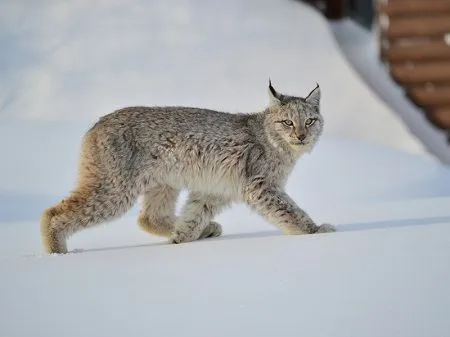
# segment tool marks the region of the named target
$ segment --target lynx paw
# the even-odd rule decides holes
[[[65,254],[68,252],[65,238],[52,231],[47,231],[49,232],[44,232],[42,235],[43,244],[46,251],[50,254]]]
[[[220,224],[214,221],[211,221],[207,227],[204,230],[200,238],[206,238],[217,237],[221,235],[222,233],[222,228]]]
[[[52,254],[64,254],[68,252],[66,242],[66,237],[59,231],[52,227],[52,220],[55,215],[54,209],[50,209],[45,211],[41,217],[41,234],[43,246],[47,253]]]
[[[200,239],[220,236],[222,233],[222,228],[220,224],[212,220],[207,227],[203,231],[199,237],[198,237],[194,231],[185,231],[177,229],[173,232],[169,240],[170,243],[176,244],[190,242]]]
[[[329,224],[323,224],[319,226],[316,232],[317,233],[323,233],[336,232],[336,228],[333,226]]]
[[[174,230],[174,231],[169,239],[169,242],[175,244],[190,242],[196,240],[196,238],[192,236],[192,233],[188,233],[178,230]]]

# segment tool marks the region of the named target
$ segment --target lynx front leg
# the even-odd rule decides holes
[[[207,237],[212,237],[221,235],[222,231],[221,227],[218,223],[211,221],[229,202],[222,197],[218,196],[199,194],[201,193],[192,192],[189,196],[188,200],[182,211],[181,216],[176,220],[175,227],[169,242],[178,243],[188,242]]]
[[[296,205],[294,201],[283,191],[265,182],[263,178],[254,178],[247,186],[244,193],[244,199],[251,208],[261,215],[268,221],[277,226],[284,234],[306,234],[330,232],[335,231],[334,227],[330,225],[317,226],[307,213]]]

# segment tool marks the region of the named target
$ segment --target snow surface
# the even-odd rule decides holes
[[[0,336],[59,336],[321,336],[346,337],[378,336],[432,337],[449,336],[450,278],[450,170],[422,155],[422,148],[382,102],[366,88],[343,59],[324,20],[311,9],[297,2],[255,1],[200,2],[128,1],[95,2],[73,1],[39,3],[12,1],[0,3],[0,38],[2,42],[0,96]],[[232,207],[217,217],[224,227],[224,237],[174,246],[140,231],[136,223],[137,206],[121,219],[75,235],[68,241],[72,253],[64,256],[43,255],[37,220],[43,209],[63,198],[74,185],[81,135],[97,117],[117,107],[133,104],[183,104],[244,111],[260,109],[267,100],[265,86],[268,75],[287,92],[306,91],[318,80],[323,88],[326,134],[312,154],[300,160],[289,181],[288,193],[318,221],[337,224],[338,233],[303,236],[282,236],[277,230],[242,205]]]
[[[64,256],[19,255],[1,259],[0,306],[2,336],[292,336],[374,336],[398,336],[419,337],[448,336],[450,329],[448,317],[450,294],[447,290],[450,279],[448,262],[450,257],[450,211],[448,198],[433,200],[429,209],[420,201],[379,205],[370,212],[367,207],[361,220],[372,213],[377,222],[342,227],[338,233],[309,236],[281,236],[275,231],[260,231],[256,226],[246,234],[228,234],[221,238],[180,245],[168,245],[140,234],[140,240],[133,221],[123,219],[108,227],[94,229],[76,244],[95,247]],[[19,236],[38,238],[36,224],[16,224],[4,241],[20,242]],[[423,219],[419,212],[407,212],[418,209],[440,215],[440,219]],[[404,215],[389,216],[389,211],[403,208]],[[109,242],[110,246],[98,248],[95,243]],[[350,215],[355,221],[359,216]]]

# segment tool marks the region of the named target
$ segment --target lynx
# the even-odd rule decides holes
[[[121,216],[134,205],[138,197],[142,197],[143,206],[138,217],[138,223],[141,229],[152,234],[165,237],[172,243],[184,243],[204,238],[220,236],[222,232],[221,225],[212,220],[217,214],[233,203],[245,203],[253,210],[286,234],[310,234],[336,231],[333,226],[326,224],[319,226],[284,192],[287,179],[301,155],[311,151],[322,133],[324,121],[320,111],[320,89],[318,84],[305,98],[281,94],[276,91],[269,80],[268,91],[270,102],[264,111],[253,113],[228,113],[199,108],[183,107],[126,107],[104,116],[86,132],[83,138],[76,187],[67,198],[44,212],[41,219],[41,232],[45,249],[50,253],[67,253],[66,241],[69,236],[81,230]],[[181,189],[187,189],[190,194],[178,217],[175,213],[176,202]]]

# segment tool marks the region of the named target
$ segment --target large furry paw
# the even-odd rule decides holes
[[[175,229],[170,238],[168,242],[176,244],[191,242],[200,239],[220,236],[222,233],[222,228],[220,224],[212,220],[207,227],[203,231],[200,236],[193,231],[184,231],[181,229]]]
[[[204,230],[200,238],[206,238],[217,237],[221,235],[222,233],[222,226],[218,223],[214,221],[211,221],[207,227]]]
[[[48,254],[65,254],[68,252],[65,238],[52,231],[47,231],[43,233],[42,234],[42,238],[44,247]]]
[[[66,237],[59,231],[55,229],[52,225],[52,219],[55,214],[53,208],[45,211],[41,217],[41,236],[43,245],[46,252],[50,254],[64,254],[68,252],[66,242]]]
[[[336,228],[333,226],[329,224],[323,224],[319,226],[316,232],[317,233],[325,233],[336,232]]]
[[[175,229],[172,233],[169,239],[169,242],[175,244],[185,243],[194,241],[198,239],[198,237],[191,231],[185,231],[181,229]]]
[[[282,230],[285,235],[302,235],[309,234],[302,229],[303,228],[297,227],[289,227]]]

